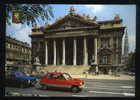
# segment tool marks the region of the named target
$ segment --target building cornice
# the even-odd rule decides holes
[[[94,30],[92,29],[96,30],[94,29],[99,29],[99,26],[90,26],[86,27],[82,27],[72,28],[66,29],[52,30],[44,31],[45,34],[53,33],[56,32],[54,33],[65,32],[69,32],[73,31],[86,30]]]
[[[6,36],[6,42],[14,43],[15,44],[20,45],[25,47],[30,48],[29,44],[26,42],[21,41],[17,40],[16,39],[9,36]]]

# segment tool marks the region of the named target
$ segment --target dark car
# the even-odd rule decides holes
[[[6,76],[5,78],[5,82],[6,84],[4,85],[9,86],[13,86],[22,88],[31,86],[36,83],[36,78],[34,77],[28,76],[24,73],[23,72],[19,72],[11,70],[9,70],[5,72]]]
[[[84,81],[76,78],[72,78],[68,73],[56,72],[49,72],[45,75],[43,76],[45,77],[40,78],[36,84],[35,85],[36,88],[45,89],[65,89],[70,90],[75,93],[79,92],[83,89],[85,85]]]

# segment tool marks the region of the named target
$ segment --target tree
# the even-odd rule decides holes
[[[52,11],[52,7],[50,5],[42,4],[7,4],[6,7],[6,22],[7,24],[11,24],[13,22],[9,21],[13,18],[12,17],[13,12],[19,12],[20,14],[20,20],[22,21],[19,21],[23,24],[26,23],[27,25],[31,25],[33,26],[37,24],[38,21],[39,23],[40,19],[44,21],[46,20],[50,20],[52,16],[53,18],[54,16]]]

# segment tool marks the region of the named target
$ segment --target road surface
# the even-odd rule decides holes
[[[49,97],[53,97],[55,96],[60,97],[58,96],[65,97],[134,97],[135,95],[135,81],[133,80],[111,80],[95,79],[83,79],[86,83],[86,87],[82,92],[78,93],[71,93],[70,91],[58,90],[41,90],[37,89],[34,87],[26,88],[24,89],[7,87],[5,88],[5,92],[19,93],[23,94],[27,95],[26,94],[30,95],[28,94],[39,94],[39,96]]]

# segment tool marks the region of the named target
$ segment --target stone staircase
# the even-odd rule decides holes
[[[90,66],[80,66],[82,65],[76,66],[69,66],[71,65],[64,66],[60,65],[62,66],[42,66],[40,70],[40,71],[47,72],[47,71],[50,72],[55,72],[53,71],[62,72],[66,72],[67,73],[76,75],[77,74],[81,74],[85,71],[89,69]]]

